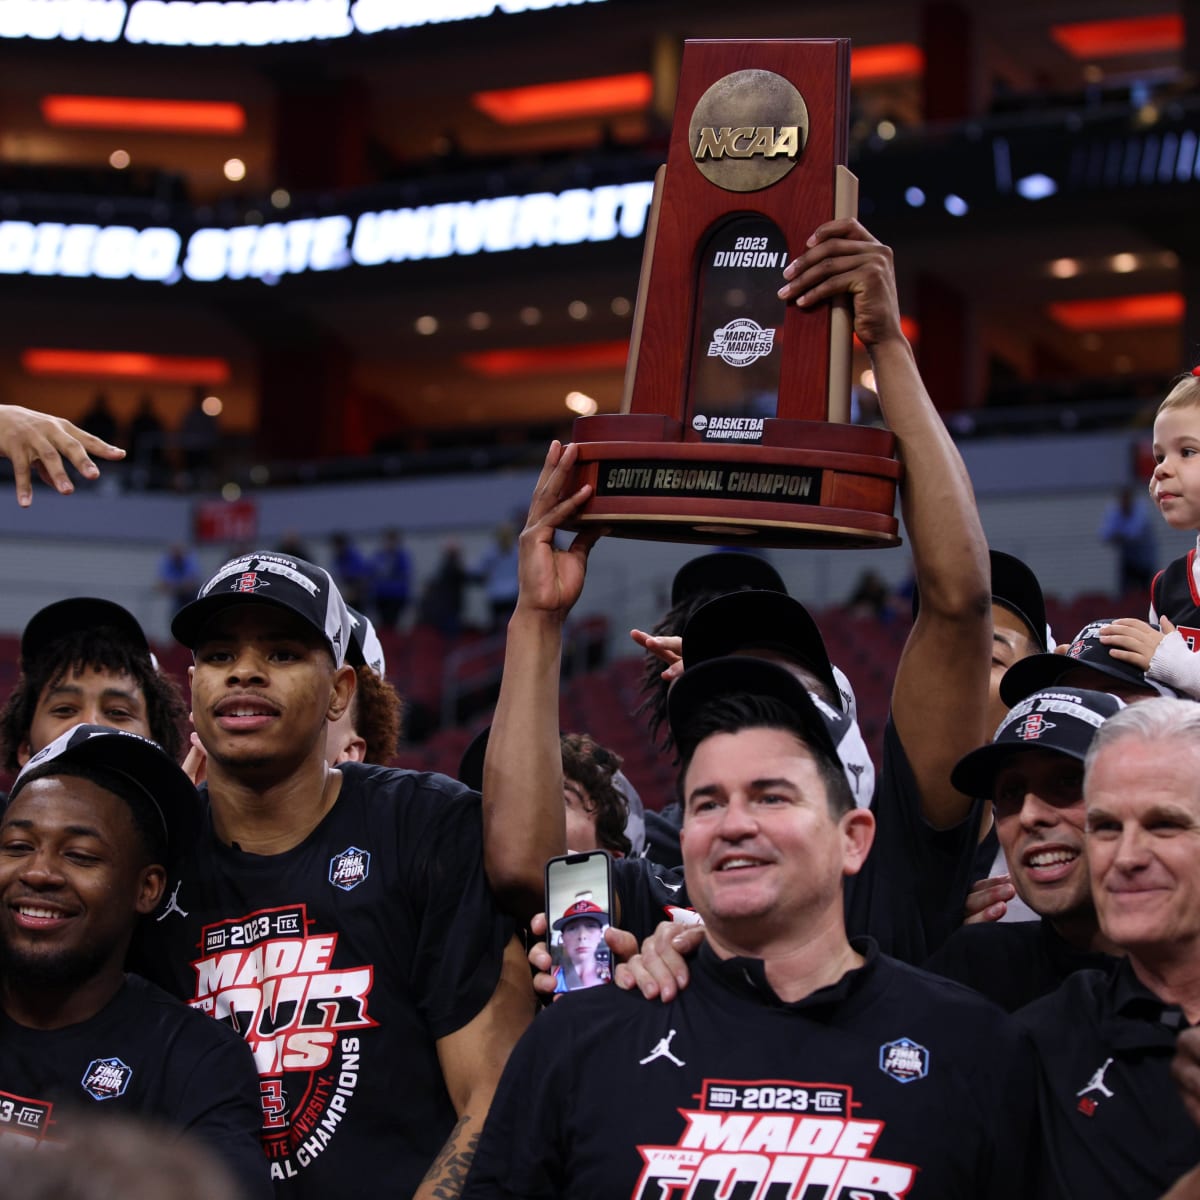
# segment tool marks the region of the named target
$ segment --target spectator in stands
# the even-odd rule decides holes
[[[371,568],[365,556],[351,537],[346,532],[336,532],[331,535],[332,557],[330,570],[342,591],[347,604],[360,609],[365,606],[371,575]]]
[[[118,423],[112,411],[108,394],[102,391],[95,394],[91,407],[81,417],[79,424],[82,429],[105,442],[114,443],[118,435]]]
[[[455,637],[462,632],[464,595],[470,576],[463,564],[461,545],[451,540],[443,546],[442,554],[434,573],[427,581],[423,590],[417,614],[417,623],[430,626],[447,637]]]
[[[846,601],[845,608],[849,616],[874,618],[882,624],[890,623],[894,615],[891,592],[883,578],[875,570],[868,568],[861,573],[853,591]]]
[[[472,570],[472,580],[482,584],[490,615],[490,628],[493,633],[502,631],[510,617],[517,602],[519,590],[518,567],[518,548],[513,526],[505,521],[495,528],[493,545]]]
[[[1143,502],[1135,499],[1131,488],[1125,486],[1109,505],[1104,513],[1098,533],[1099,540],[1117,550],[1117,595],[1122,596],[1132,592],[1148,592],[1157,566],[1157,550],[1155,534],[1150,514]]]
[[[156,586],[159,591],[168,597],[171,615],[194,598],[201,581],[200,567],[196,555],[179,543],[174,543],[167,548],[158,565]]]
[[[188,710],[178,686],[156,668],[143,628],[125,608],[105,599],[75,597],[46,606],[28,622],[21,636],[20,675],[0,711],[0,748],[5,768],[13,772],[67,729],[81,722],[118,728],[153,739],[177,762],[184,746],[181,728]]]
[[[164,427],[155,409],[153,397],[147,392],[140,397],[138,406],[128,428],[127,439],[129,444],[130,460],[137,473],[142,486],[153,485],[160,479],[166,464]]]
[[[241,1180],[247,1200],[271,1196],[268,1170],[257,1139],[263,1116],[254,1058],[242,1038],[123,969],[136,925],[158,911],[166,892],[169,866],[198,834],[202,820],[200,800],[184,772],[151,741],[122,731],[86,724],[73,727],[29,760],[15,782],[0,824],[0,1008],[5,1020],[0,1045],[0,1074],[9,1104],[7,1129],[13,1129],[11,1103],[18,1096],[40,1137],[51,1143],[70,1129],[72,1116],[82,1105],[105,1114],[146,1114],[203,1140]],[[6,1179],[5,1194],[24,1195]]]
[[[207,403],[208,397],[205,387],[196,387],[193,393],[193,404],[186,414],[177,434],[177,443],[181,452],[183,467],[190,477],[192,486],[203,486],[210,477],[216,466],[217,453],[220,442],[220,431],[217,415],[210,415],[209,408],[220,409]]]
[[[385,531],[382,544],[372,559],[372,591],[375,609],[381,628],[392,631],[403,618],[411,599],[412,581],[412,559],[399,531],[395,529]]]

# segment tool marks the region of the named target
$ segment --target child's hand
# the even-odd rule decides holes
[[[1161,632],[1144,621],[1133,618],[1120,618],[1100,630],[1100,641],[1108,647],[1113,658],[1134,664],[1144,672],[1149,668],[1150,662],[1163,638],[1174,631],[1175,627],[1166,617],[1160,618]]]

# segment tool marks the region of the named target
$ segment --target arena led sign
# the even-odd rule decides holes
[[[653,185],[649,180],[617,185],[406,208],[224,228],[204,227],[185,235],[169,227],[134,228],[80,223],[0,221],[0,274],[155,281],[165,283],[255,279],[273,284],[286,275],[432,259],[637,238],[643,233]]]
[[[56,39],[180,46],[256,46],[341,38],[357,33],[366,35],[430,25],[605,2],[601,0],[131,0],[1,0],[0,5],[0,38]]]

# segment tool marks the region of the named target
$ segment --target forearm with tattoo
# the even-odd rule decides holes
[[[481,1125],[476,1121],[477,1128],[473,1131],[468,1128],[472,1122],[472,1116],[466,1113],[459,1120],[423,1180],[419,1195],[434,1200],[455,1200],[459,1197],[480,1139]]]

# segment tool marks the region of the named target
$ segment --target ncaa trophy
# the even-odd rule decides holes
[[[603,525],[612,535],[669,541],[777,546],[868,547],[898,544],[894,500],[900,473],[891,432],[848,424],[853,323],[847,298],[805,311],[778,298],[783,268],[821,222],[857,213],[857,181],[847,168],[850,40],[694,40],[686,42],[667,164],[659,169],[647,231],[621,413],[577,418],[572,436],[579,449],[572,487],[590,483],[594,492],[569,523],[577,529]]]

